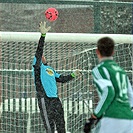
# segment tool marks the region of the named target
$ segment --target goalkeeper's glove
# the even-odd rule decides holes
[[[39,27],[40,31],[42,35],[47,33],[51,28],[50,26],[46,28],[46,22],[44,21],[45,22],[40,22]]]
[[[76,77],[81,75],[81,73],[82,75],[81,70],[77,69],[75,71],[74,70],[72,74],[71,72],[71,76],[75,78]]]

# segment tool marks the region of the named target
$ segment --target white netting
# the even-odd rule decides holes
[[[93,85],[91,74],[92,69],[98,62],[95,52],[97,38],[98,39],[103,36],[110,36],[115,40],[116,44],[115,48],[116,50],[114,58],[118,63],[121,66],[126,70],[129,76],[131,81],[133,82],[132,73],[133,50],[132,37],[131,35],[120,35],[110,34],[106,35],[102,34],[74,34],[64,33],[65,36],[59,34],[53,33],[47,33],[47,42],[44,48],[44,54],[47,59],[49,64],[56,69],[58,73],[67,74],[78,68],[82,70],[82,76],[77,78],[74,80],[64,84],[58,84],[59,96],[61,100],[64,107],[66,126],[68,132],[75,133],[82,132],[84,123],[89,114],[88,105],[92,111],[98,100],[97,94]],[[44,132],[42,121],[40,117],[35,94],[35,89],[32,74],[31,72],[32,62],[35,52],[40,34],[36,33],[30,38],[31,33],[23,33],[23,38],[21,41],[21,34],[1,32],[2,41],[0,43],[1,48],[0,55],[0,69],[1,99],[1,115],[0,113],[1,121],[1,128],[3,132],[14,133],[39,133]],[[29,37],[28,41],[24,39],[27,38]],[[52,41],[48,42],[50,38]],[[54,42],[55,37],[56,37],[56,41]],[[52,38],[53,34],[55,36]]]

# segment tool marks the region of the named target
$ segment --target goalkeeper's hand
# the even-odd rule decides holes
[[[74,73],[71,73],[72,77],[76,77],[82,75],[81,70],[77,69],[72,72]]]
[[[39,27],[41,34],[45,34],[52,28],[50,26],[46,28],[46,22],[44,21],[45,22],[40,22]]]

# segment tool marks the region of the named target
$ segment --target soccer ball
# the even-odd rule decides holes
[[[58,17],[58,10],[54,8],[48,8],[45,12],[45,16],[47,20],[51,21],[55,21]]]

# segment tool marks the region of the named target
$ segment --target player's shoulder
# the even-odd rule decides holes
[[[93,68],[92,71],[94,71],[98,69],[100,69],[105,66],[104,62],[102,62],[100,63]]]
[[[110,66],[115,66],[119,67],[119,65],[113,60],[107,60],[100,62],[97,66],[97,68],[102,69],[104,68],[109,69],[112,67]]]
[[[106,72],[111,70],[109,70],[110,68],[110,61],[103,61],[101,62],[96,66],[92,69],[92,73],[95,74],[97,74],[100,73],[98,74],[103,73],[106,71]],[[113,63],[113,62],[112,61],[112,63]]]
[[[92,71],[93,76],[94,75],[100,72],[101,66],[99,63],[98,65],[93,68]]]

